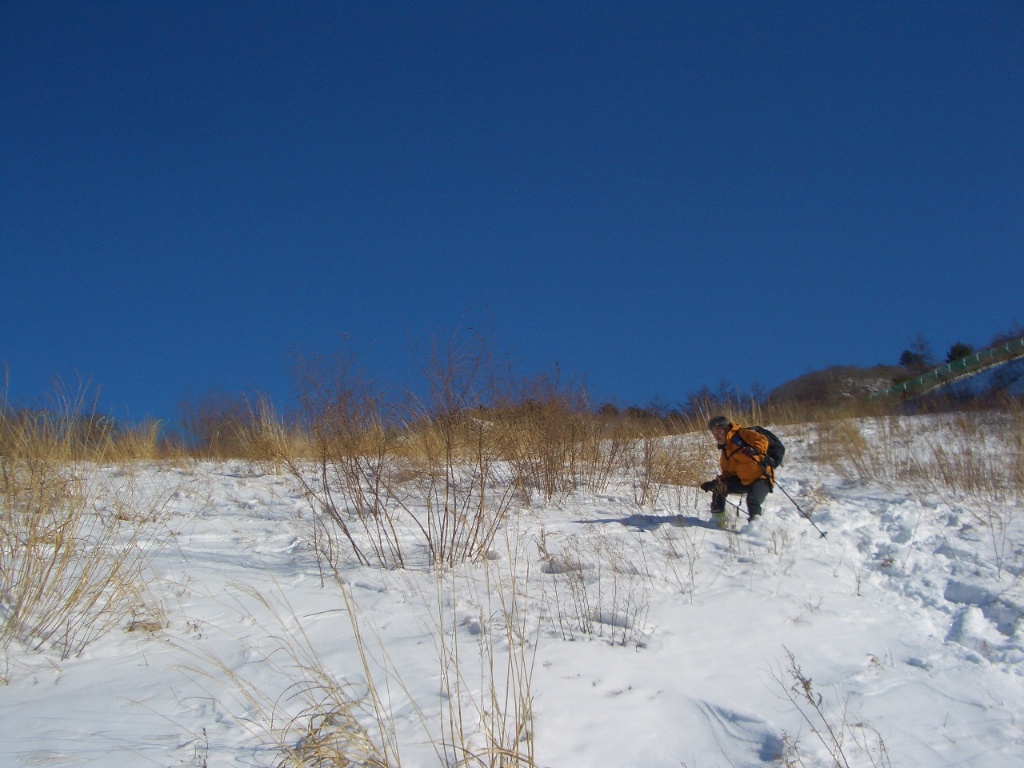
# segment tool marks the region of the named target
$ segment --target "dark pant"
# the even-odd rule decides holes
[[[713,493],[711,507],[712,513],[724,512],[726,504],[726,495],[731,494],[745,494],[748,514],[749,519],[762,514],[762,505],[767,496],[772,490],[771,484],[766,480],[760,479],[749,485],[744,485],[738,478],[733,476],[725,479],[726,493]]]

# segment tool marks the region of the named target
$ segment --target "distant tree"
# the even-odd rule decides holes
[[[962,342],[958,342],[953,344],[947,354],[946,362],[951,363],[975,353],[973,347]]]
[[[657,417],[648,409],[642,406],[630,405],[625,410],[625,415],[630,419],[643,421],[652,419]]]
[[[920,333],[911,343],[908,349],[904,350],[899,361],[900,365],[912,373],[922,373],[934,364],[934,359],[929,345],[927,341]]]
[[[925,363],[924,357],[920,354],[907,349],[903,351],[899,359],[899,365],[906,368],[916,368],[923,367]]]

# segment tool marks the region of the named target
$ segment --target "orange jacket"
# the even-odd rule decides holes
[[[766,458],[769,445],[768,438],[754,430],[745,428],[732,424],[726,438],[725,444],[719,446],[720,456],[721,478],[735,476],[745,485],[749,485],[764,477],[773,484],[774,478],[773,469],[762,467],[760,463]],[[747,456],[743,449],[747,446],[752,447],[756,453],[754,457]],[[736,444],[737,436],[745,445]]]

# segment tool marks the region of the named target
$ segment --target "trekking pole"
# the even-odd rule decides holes
[[[726,498],[725,501],[727,505],[735,509],[735,516],[738,517],[744,511],[737,503],[733,502]]]
[[[767,458],[755,463],[757,463],[762,470],[764,478],[771,484],[779,488],[784,494],[794,505],[798,511],[820,534],[821,538],[826,538],[827,533],[821,529],[801,507],[777,480],[769,474],[768,470],[771,465],[767,463]],[[733,437],[734,443],[742,448],[749,449],[752,451],[746,454],[754,459],[753,448],[740,437],[737,435]]]
[[[827,533],[824,531],[812,520],[810,515],[806,513],[781,484],[780,485],[776,479],[775,484],[794,505],[798,511],[820,534],[821,538],[826,538]]]
[[[779,482],[774,477],[769,475],[768,469],[770,465],[767,463],[767,459],[757,462],[762,469],[764,478],[776,487],[778,487],[793,504],[801,515],[820,533],[821,538],[827,538],[827,532],[823,531],[800,506]]]

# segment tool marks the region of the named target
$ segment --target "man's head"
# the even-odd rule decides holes
[[[719,415],[709,420],[708,424],[708,428],[716,440],[718,444],[724,443],[729,430],[732,425],[730,421],[727,417]]]

